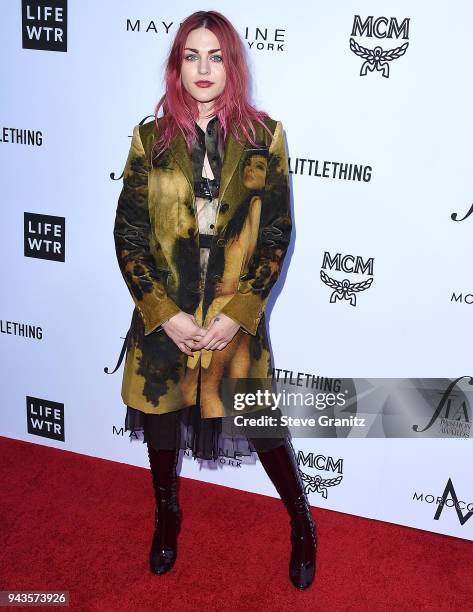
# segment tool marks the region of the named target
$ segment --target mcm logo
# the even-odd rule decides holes
[[[304,492],[307,494],[313,492],[318,493],[326,500],[328,496],[328,489],[340,484],[343,478],[342,469],[343,471],[343,460],[339,459],[335,462],[332,457],[325,457],[324,455],[311,453],[306,454],[302,451],[298,451],[297,456],[297,464],[307,465],[311,468],[328,471],[338,472],[340,475],[329,478],[323,478],[320,474],[312,475],[308,474],[299,469],[304,486]]]
[[[373,258],[369,258],[365,263],[360,256],[347,255],[343,256],[339,253],[332,258],[329,252],[325,251],[324,255],[320,277],[324,284],[333,289],[329,299],[331,303],[343,300],[348,301],[350,305],[356,306],[356,294],[369,288],[372,284],[374,279],[370,278],[357,282],[352,282],[346,278],[339,280],[333,278],[324,272],[324,268],[334,268],[338,271],[342,271],[346,273],[365,273],[373,275]]]
[[[441,514],[448,500],[448,496],[450,495],[459,521],[462,527],[473,515],[473,510],[470,510],[464,514],[463,514],[459,504],[464,504],[464,502],[459,501],[451,479],[449,477],[446,486],[439,502],[438,507],[434,516],[434,520],[439,520]]]
[[[385,50],[379,44],[372,49],[363,46],[357,42],[354,38],[350,38],[349,42],[351,51],[356,55],[364,60],[360,70],[360,76],[365,76],[368,72],[381,72],[383,77],[389,78],[390,68],[390,62],[400,58],[406,53],[409,43],[410,42],[406,42],[397,47]],[[361,36],[374,37],[379,39],[386,38],[401,37],[405,39],[409,38],[409,18],[404,19],[400,25],[396,18],[379,17],[376,19],[372,16],[367,17],[363,23],[359,15],[355,15],[352,29],[351,36]]]
[[[362,65],[360,71],[360,76],[365,76],[367,72],[380,71],[383,77],[389,78],[389,63],[405,54],[409,43],[407,42],[396,48],[387,50],[383,50],[379,45],[371,49],[364,47],[357,43],[354,39],[350,38],[350,48],[353,53],[365,60]]]
[[[304,485],[304,489],[305,493],[315,492],[321,494],[324,499],[327,499],[328,495],[328,487],[332,487],[339,484],[343,478],[343,476],[339,476],[332,478],[322,478],[320,475],[312,476],[305,473],[300,470],[301,475]]]

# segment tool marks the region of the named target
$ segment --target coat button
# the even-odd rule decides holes
[[[228,210],[229,206],[229,204],[225,202],[221,204],[220,210],[223,214],[224,213]]]
[[[216,282],[218,282],[222,280],[222,277],[220,275],[216,274],[214,275],[213,276],[213,280]]]
[[[226,241],[224,240],[226,239],[220,238],[217,241],[217,246],[222,247],[224,247]]]

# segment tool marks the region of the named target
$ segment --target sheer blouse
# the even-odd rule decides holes
[[[221,169],[223,158],[223,142],[217,137],[221,126],[216,115],[208,123],[205,131],[196,123],[196,129],[198,133],[198,137],[192,149],[192,160],[194,180],[194,192],[196,197],[195,204],[199,228],[200,258],[200,286],[202,294],[204,288],[211,242],[214,232],[218,202]],[[211,171],[211,173],[203,167],[206,152]]]

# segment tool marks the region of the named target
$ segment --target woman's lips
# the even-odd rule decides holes
[[[213,82],[207,81],[198,81],[194,83],[199,87],[205,88],[210,86],[213,85]]]

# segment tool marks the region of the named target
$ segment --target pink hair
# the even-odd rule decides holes
[[[270,116],[265,112],[256,110],[249,102],[248,93],[250,79],[243,41],[236,30],[227,18],[217,11],[197,11],[184,20],[177,31],[167,62],[165,73],[166,91],[157,104],[154,113],[156,129],[158,131],[158,109],[163,106],[163,117],[161,121],[162,133],[154,144],[153,149],[158,148],[157,157],[166,149],[180,129],[186,141],[189,153],[197,133],[194,123],[199,117],[198,105],[194,98],[183,88],[181,80],[181,68],[186,40],[191,31],[200,27],[208,28],[218,39],[224,65],[226,69],[226,79],[224,91],[216,100],[214,110],[222,127],[223,139],[226,140],[229,129],[239,143],[238,126],[254,148],[259,146],[254,140],[255,132],[253,121],[261,124],[271,134],[263,120]]]

